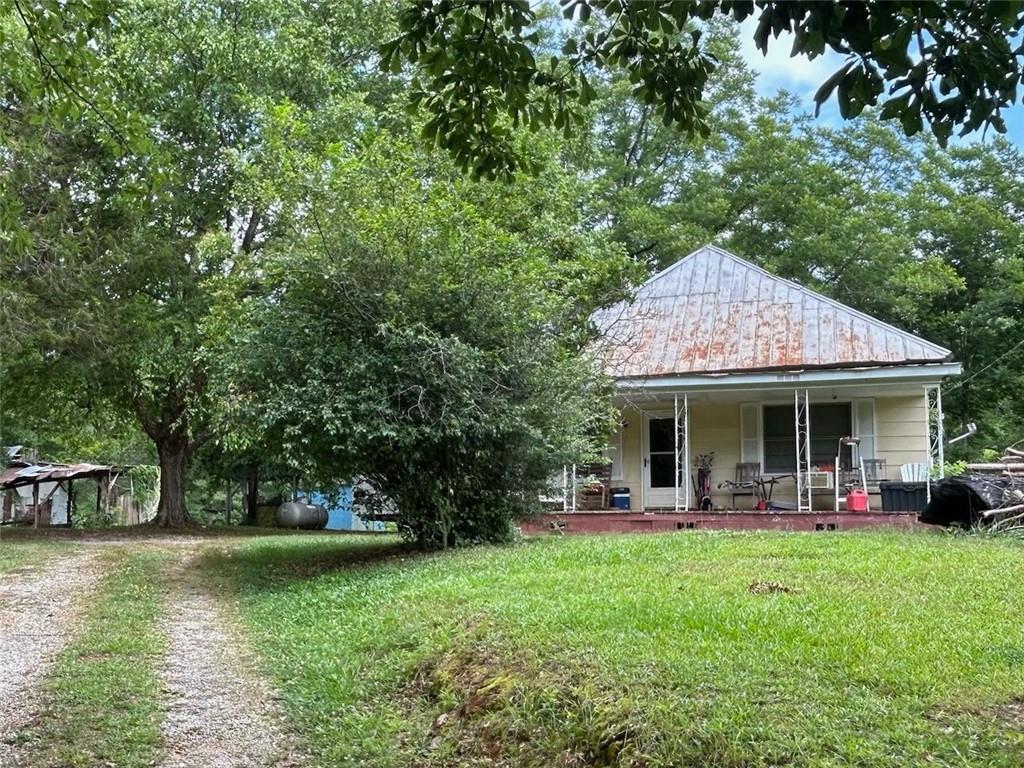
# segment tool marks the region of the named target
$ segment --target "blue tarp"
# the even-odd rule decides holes
[[[384,523],[377,521],[364,521],[352,510],[353,492],[352,486],[343,486],[331,493],[315,492],[309,493],[308,497],[311,503],[323,506],[328,512],[328,521],[326,527],[329,530],[373,531],[384,531]]]

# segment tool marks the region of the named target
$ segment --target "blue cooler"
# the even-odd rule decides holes
[[[629,510],[630,506],[630,489],[627,487],[614,487],[610,489],[611,495],[611,504],[613,508],[624,510]]]

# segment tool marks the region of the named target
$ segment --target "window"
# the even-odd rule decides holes
[[[811,466],[834,465],[839,439],[852,434],[852,411],[850,403],[826,403],[810,405]],[[764,472],[796,472],[796,454],[794,409],[791,404],[764,406],[763,419]],[[848,469],[853,465],[849,446],[842,449],[841,468]]]

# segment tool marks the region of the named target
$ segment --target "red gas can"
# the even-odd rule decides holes
[[[869,512],[869,500],[868,495],[863,489],[853,489],[848,494],[846,498],[847,502],[847,510],[851,512]]]

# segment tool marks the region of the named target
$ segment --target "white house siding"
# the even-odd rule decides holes
[[[926,407],[924,391],[918,396],[889,397],[876,399],[876,417],[878,432],[878,457],[887,459],[887,475],[889,479],[900,480],[900,464],[923,462],[928,461]]]

